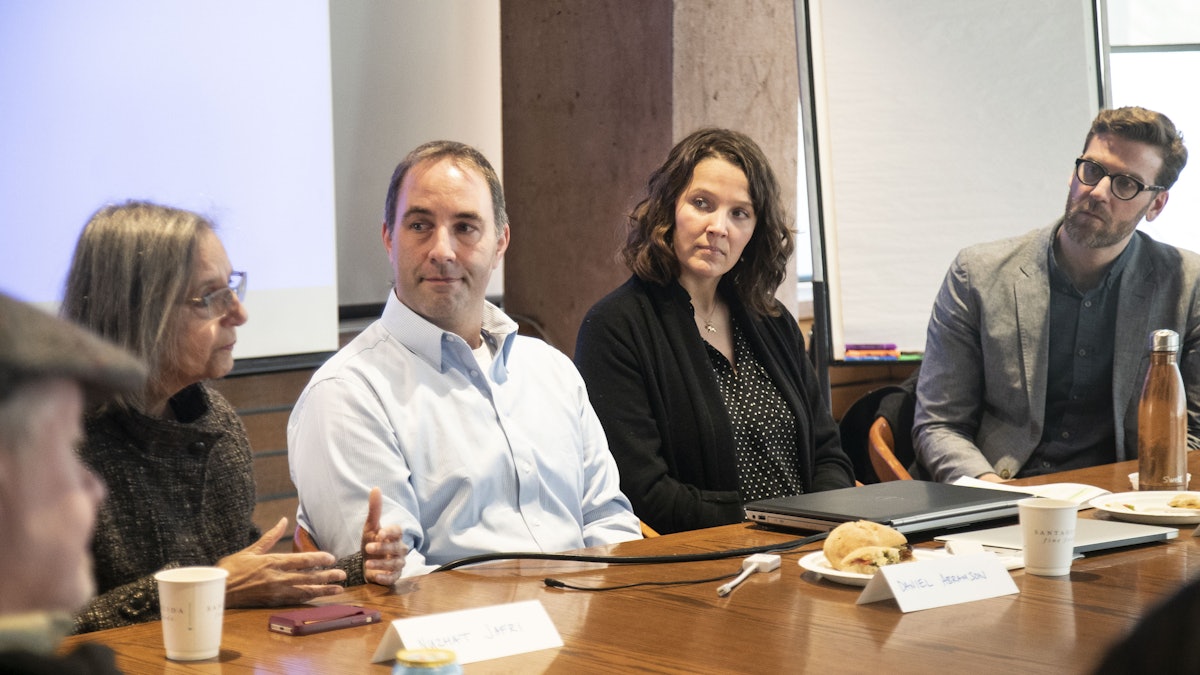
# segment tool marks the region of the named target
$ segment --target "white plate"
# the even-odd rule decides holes
[[[798,563],[803,569],[834,582],[854,586],[865,586],[869,582],[873,575],[837,570],[830,566],[822,551],[815,551],[799,559]],[[939,557],[944,554],[931,550],[913,549],[914,559],[921,560]]]
[[[1162,525],[1179,525],[1200,524],[1200,510],[1170,507],[1167,503],[1176,496],[1182,494],[1200,495],[1196,492],[1164,491],[1139,491],[1104,495],[1093,499],[1090,503],[1093,507],[1104,512],[1117,519],[1138,523]]]

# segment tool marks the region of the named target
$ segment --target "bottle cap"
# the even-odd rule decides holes
[[[1150,336],[1150,346],[1152,351],[1157,352],[1177,352],[1179,348],[1179,336],[1175,331],[1166,329],[1160,329],[1152,332]]]

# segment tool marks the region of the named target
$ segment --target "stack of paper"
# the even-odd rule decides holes
[[[1056,483],[1033,486],[1020,486],[991,482],[964,476],[954,480],[954,484],[980,488],[1006,490],[1025,493],[1040,497],[1070,501],[1078,505],[1080,509],[1091,508],[1089,503],[1092,498],[1112,493],[1110,491],[1099,487],[1077,483]]]

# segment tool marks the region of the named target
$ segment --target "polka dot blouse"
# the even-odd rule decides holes
[[[707,351],[718,380],[721,394],[732,424],[740,486],[739,491],[743,502],[802,493],[801,469],[797,449],[797,422],[792,411],[765,369],[752,352],[741,330],[735,322],[733,328],[735,369],[721,353],[706,342]]]

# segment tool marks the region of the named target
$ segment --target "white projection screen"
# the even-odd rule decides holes
[[[103,204],[133,199],[147,199],[200,212],[214,220],[235,269],[247,271],[249,323],[240,329],[235,355],[239,360],[333,351],[337,346],[337,306],[329,10],[324,0],[174,0],[160,3],[140,0],[4,2],[0,9],[0,197],[0,290],[51,309],[57,305],[75,241],[88,216]]]

